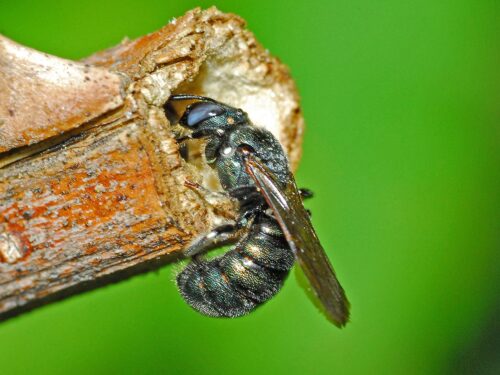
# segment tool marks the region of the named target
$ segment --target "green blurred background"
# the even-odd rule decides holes
[[[196,314],[181,300],[174,285],[172,266],[57,303],[0,324],[0,374],[328,374],[500,374],[499,214],[499,110],[499,4],[498,0],[431,0],[409,1],[394,0],[274,1],[88,1],[84,2],[0,0],[0,32],[25,45],[60,56],[77,59],[120,42],[125,35],[134,38],[157,29],[193,7],[217,5],[220,9],[242,15],[262,44],[289,66],[301,92],[304,113],[308,125],[298,183],[314,190],[317,197],[308,203],[317,231],[331,257],[352,303],[352,321],[343,331],[331,326],[312,306],[292,275],[280,295],[250,316],[235,320],[215,320]]]

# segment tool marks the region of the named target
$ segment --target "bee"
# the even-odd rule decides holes
[[[234,224],[227,224],[217,227],[194,241],[183,253],[193,259],[175,278],[181,295],[189,305],[202,314],[214,317],[239,317],[249,313],[266,302],[278,293],[297,259],[310,285],[312,291],[328,319],[338,327],[345,326],[349,317],[349,303],[311,223],[308,211],[304,208],[302,200],[313,195],[308,189],[298,189],[289,167],[288,159],[278,140],[268,131],[252,124],[247,114],[242,110],[203,96],[184,94],[171,96],[165,107],[166,112],[172,111],[171,101],[194,100],[186,108],[178,123],[190,133],[177,139],[184,146],[187,139],[206,139],[204,151],[207,163],[216,171],[224,192],[239,202],[238,217]],[[204,256],[205,252],[232,242],[232,247],[222,255],[211,259]]]

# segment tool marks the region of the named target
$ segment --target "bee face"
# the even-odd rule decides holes
[[[235,125],[249,123],[248,115],[240,109],[235,108],[212,100],[208,98],[203,98],[203,101],[196,102],[188,106],[179,121],[180,125],[199,134],[221,136],[233,126]]]

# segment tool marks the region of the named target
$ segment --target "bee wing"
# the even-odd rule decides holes
[[[251,153],[245,153],[244,157],[247,173],[252,177],[268,204],[272,209],[281,227],[290,246],[295,253],[298,261],[311,286],[314,293],[324,308],[327,318],[338,327],[342,327],[347,323],[349,316],[349,304],[344,291],[337,278],[330,262],[312,226],[309,216],[304,207],[294,179],[292,175],[285,181],[278,181],[272,172]]]

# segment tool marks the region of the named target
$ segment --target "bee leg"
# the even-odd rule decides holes
[[[184,185],[189,188],[196,192],[201,193],[204,195],[204,199],[209,203],[210,203],[210,198],[224,198],[229,196],[229,194],[225,192],[214,192],[209,190],[198,183],[189,180],[185,180]]]
[[[179,145],[179,152],[181,157],[187,162],[189,157],[189,151],[186,142],[181,142]]]
[[[299,192],[303,200],[310,198],[314,196],[314,193],[309,189],[305,188],[301,188],[300,187]]]
[[[206,234],[201,236],[193,241],[187,249],[183,251],[184,256],[192,257],[233,242],[240,238],[241,232],[237,224],[224,224],[213,229]]]
[[[244,212],[247,211],[247,208],[253,208],[263,206],[265,201],[261,193],[258,192],[255,186],[251,185],[241,186],[235,189],[230,190],[229,193],[232,197],[236,198],[240,203],[240,212]]]
[[[240,214],[239,218],[237,222],[240,227],[247,227],[253,220],[256,215],[266,210],[267,206],[263,197],[256,189],[255,186],[243,186],[230,191],[230,195],[236,198],[240,203]]]
[[[305,200],[314,196],[314,193],[310,190],[306,188],[301,188],[300,187],[299,192],[302,198],[302,200]],[[305,210],[310,218],[312,215],[311,211],[309,209],[305,209]]]
[[[176,124],[179,122],[180,116],[170,101],[167,101],[164,106],[165,115],[171,124]]]
[[[179,113],[176,110],[171,101],[167,101],[164,106],[164,111],[165,115],[170,123],[174,129],[175,138],[179,145],[179,152],[182,158],[186,161],[188,161],[189,152],[188,147],[185,141],[192,137],[189,135],[185,135],[183,131],[175,125],[178,124],[180,117]]]
[[[211,231],[195,240],[183,253],[187,256],[191,257],[225,245],[230,244],[235,242],[247,234],[256,216],[266,209],[262,206],[256,205],[241,212],[235,224],[225,224],[212,229]]]
[[[218,193],[210,192],[202,186],[194,182],[186,180],[185,186],[209,195],[217,194],[224,195],[229,195],[240,200],[240,214],[235,224],[226,224],[216,227],[206,234],[196,239],[183,253],[187,256],[191,257],[225,245],[231,243],[235,242],[247,233],[249,228],[252,224],[255,217],[258,213],[265,211],[266,207],[265,202],[261,194],[256,191],[255,186],[245,186],[229,193]]]
[[[239,222],[224,224],[214,228],[209,232],[195,239],[188,248],[183,251],[184,256],[192,257],[201,254],[219,247],[237,241],[242,234],[241,231],[242,225],[240,225]],[[197,183],[189,180],[185,180],[184,185],[194,191],[204,195],[204,199],[210,204],[211,197],[216,199],[218,197],[227,197],[229,193],[223,192],[213,192],[209,190]]]

